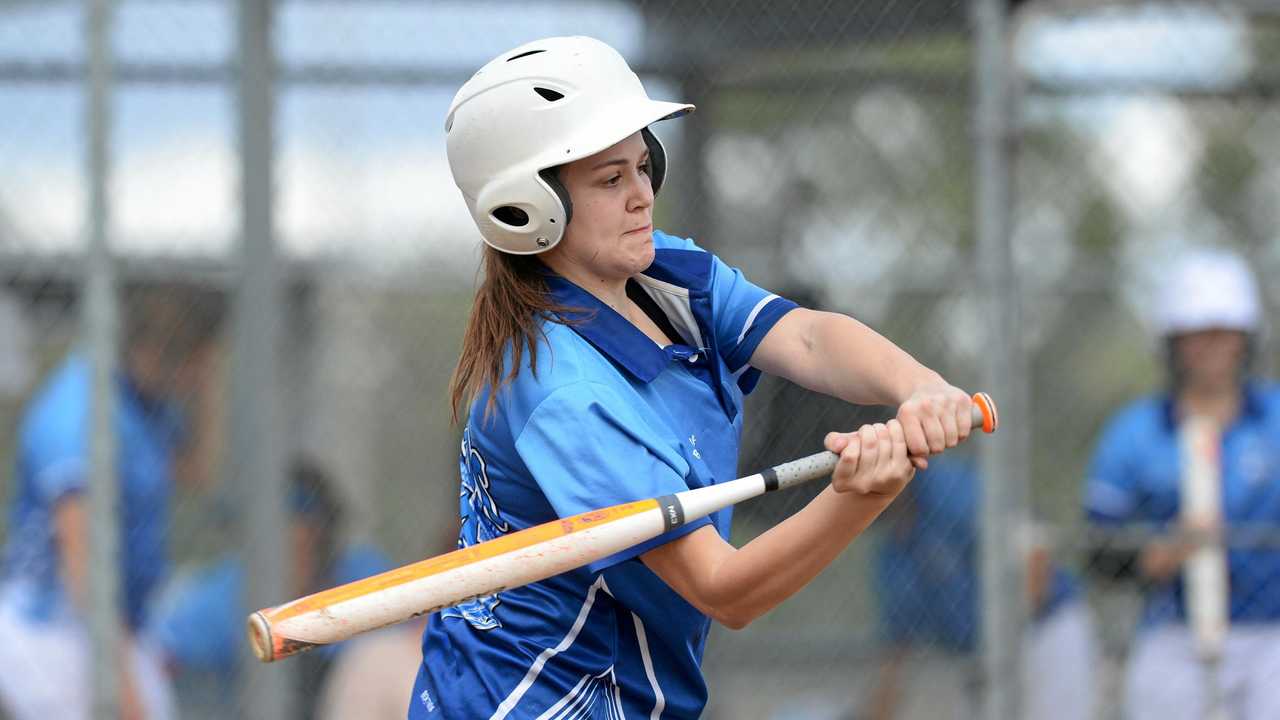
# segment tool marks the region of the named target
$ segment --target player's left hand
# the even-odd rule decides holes
[[[902,425],[912,463],[919,469],[925,469],[928,464],[927,458],[954,447],[968,438],[972,427],[972,399],[968,393],[940,379],[920,386],[899,407],[896,418]]]
[[[864,425],[859,430],[849,433],[831,432],[826,437],[824,443],[827,450],[839,454],[840,458],[832,474],[832,487],[839,493],[853,493],[866,496],[896,497],[913,477],[915,470],[908,459],[905,438],[901,424],[894,419],[888,422]]]

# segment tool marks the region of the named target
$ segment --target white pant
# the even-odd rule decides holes
[[[1073,600],[1042,621],[1029,626],[1022,642],[1022,703],[1020,717],[1037,720],[1089,720],[1095,711],[1095,668],[1097,664],[1092,616],[1083,600]],[[896,718],[903,720],[929,719],[970,720],[980,717],[981,686],[976,682],[977,656],[970,662],[961,663],[946,656],[916,657],[904,670],[905,681]]]
[[[1203,720],[1210,696],[1206,671],[1195,651],[1192,634],[1184,624],[1162,626],[1141,633],[1136,640],[1130,659],[1125,697],[1126,717],[1130,720]],[[1218,676],[1229,720],[1274,720],[1280,717],[1280,623],[1232,626],[1229,630]]]
[[[0,708],[8,712],[14,720],[90,720],[91,712],[90,648],[84,628],[74,621],[33,622],[23,617],[5,603],[0,603]],[[132,652],[133,678],[149,720],[170,720],[175,717],[172,694],[159,651],[136,642]],[[113,666],[96,671],[117,674]]]
[[[1049,617],[1031,627],[1023,644],[1023,696],[1022,717],[1040,720],[1086,720],[1094,715],[1097,657],[1092,618],[1088,606],[1081,600],[1075,600],[1057,610]]]

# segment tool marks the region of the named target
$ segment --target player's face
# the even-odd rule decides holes
[[[1180,369],[1189,384],[1204,387],[1227,387],[1237,384],[1246,349],[1246,335],[1240,331],[1221,329],[1212,329],[1180,335],[1174,341],[1174,350]]]
[[[551,252],[560,256],[559,260],[570,263],[598,278],[608,281],[628,278],[646,269],[654,259],[652,232],[652,209],[654,197],[649,174],[649,152],[642,135],[638,132],[598,154],[568,164],[560,169],[560,180],[568,192],[573,205],[573,212],[563,239]]]

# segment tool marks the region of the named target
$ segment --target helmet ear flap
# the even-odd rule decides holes
[[[666,168],[666,157],[663,145],[653,133],[646,127],[640,131],[649,152],[650,180],[654,194],[657,194],[665,178]]]
[[[559,179],[559,166],[547,168],[539,172],[541,178],[557,197],[564,209],[564,223],[566,227],[572,219],[573,210],[571,198],[567,190]]]

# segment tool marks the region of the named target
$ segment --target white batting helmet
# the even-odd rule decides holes
[[[1262,328],[1262,314],[1259,293],[1255,279],[1246,262],[1238,255],[1222,249],[1197,249],[1186,253],[1175,262],[1172,273],[1165,282],[1157,318],[1160,333],[1166,336],[1211,329],[1225,329],[1256,333]]]
[[[598,153],[641,130],[650,151],[650,178],[656,193],[662,182],[666,159],[661,145],[647,129],[651,123],[692,112],[694,105],[651,100],[623,58],[606,43],[587,37],[553,37],[529,43],[502,54],[485,65],[457,93],[448,112],[446,123],[448,157],[452,174],[486,243],[499,250],[515,254],[538,254],[558,244],[573,211],[567,194],[550,169]]]

